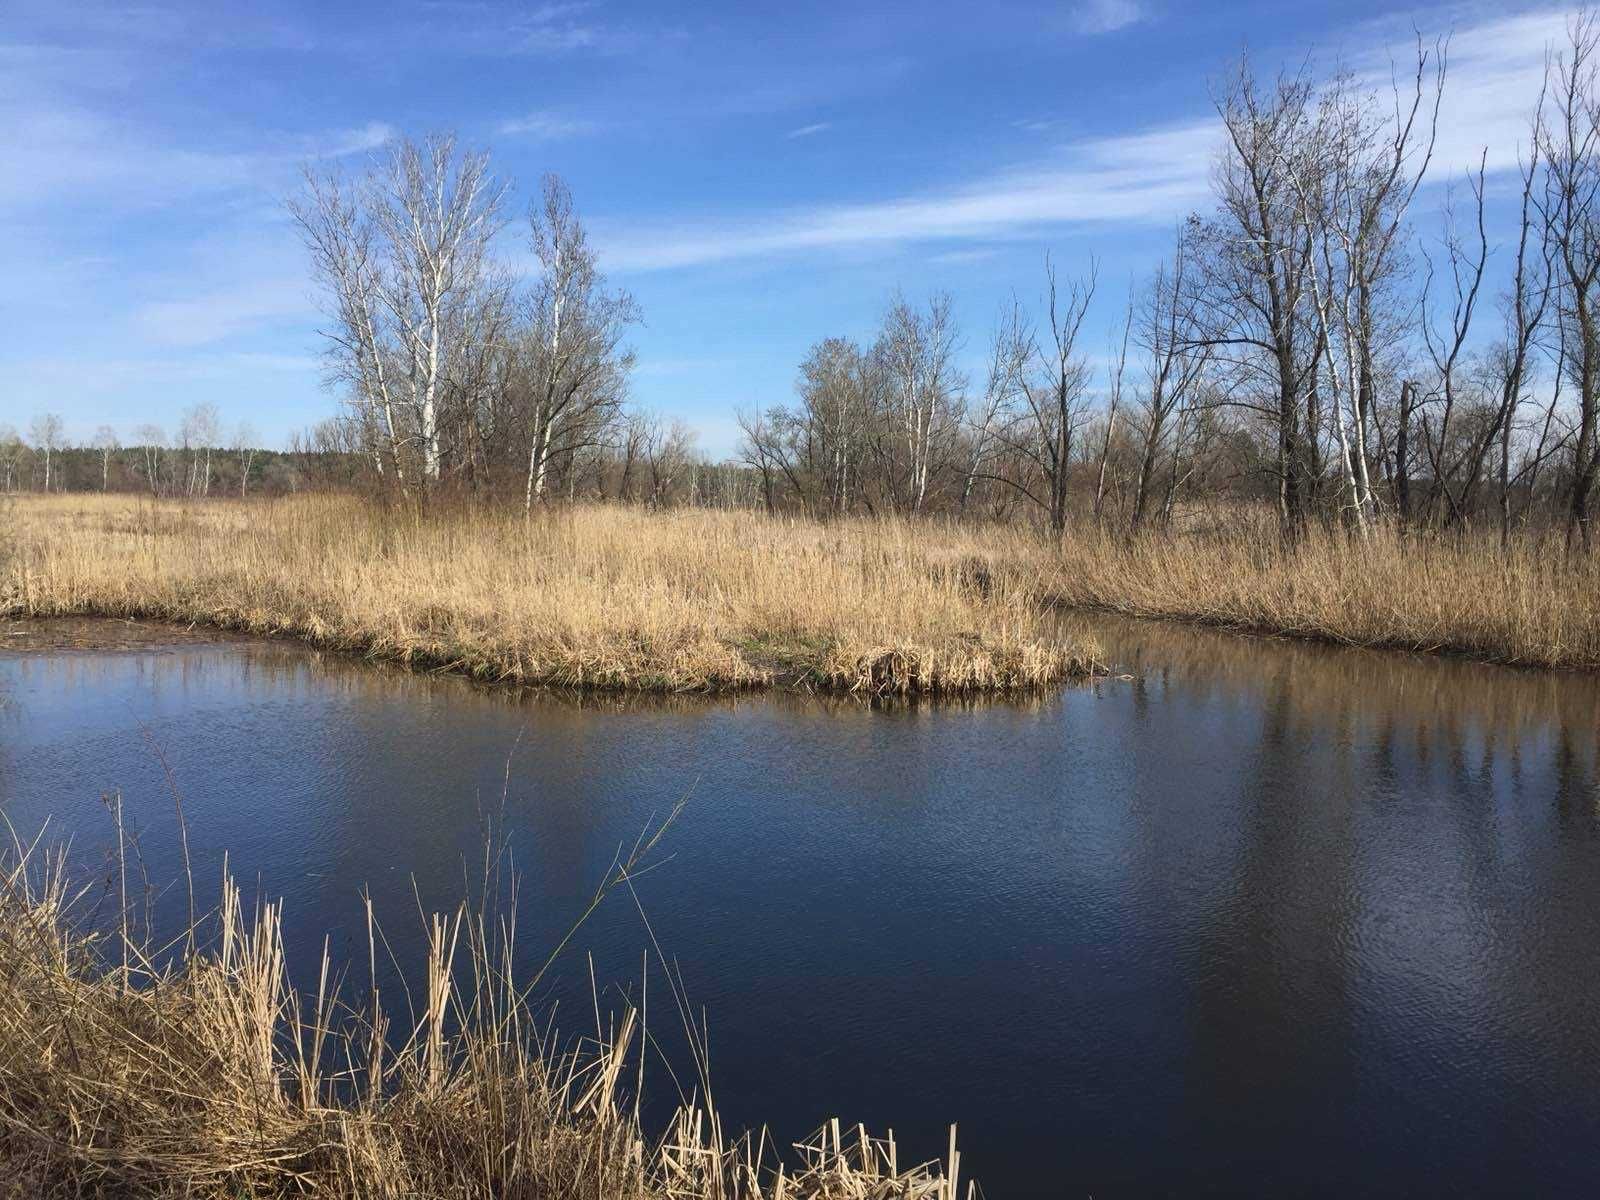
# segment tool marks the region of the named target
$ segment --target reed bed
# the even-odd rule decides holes
[[[121,497],[20,497],[13,516],[15,551],[0,577],[0,614],[39,616],[92,615],[158,619],[300,638],[318,645],[511,683],[660,691],[721,690],[776,686],[889,695],[954,695],[1043,689],[1095,670],[1096,648],[1062,631],[1043,604],[1053,556],[1027,532],[978,531],[889,520],[824,523],[705,511],[648,512],[614,506],[581,506],[522,516],[455,508],[424,515],[332,495],[258,501],[158,502]]]
[[[630,1007],[591,1040],[562,1050],[527,1001],[528,984],[512,984],[510,923],[463,910],[431,917],[422,993],[393,1013],[375,988],[346,1003],[347,972],[323,955],[317,987],[302,994],[291,987],[277,906],[246,907],[232,881],[224,883],[220,909],[161,956],[119,920],[84,921],[84,892],[70,892],[63,857],[28,847],[0,861],[0,1195],[22,1197],[174,1197],[239,1200],[308,1196],[458,1200],[561,1197],[565,1200],[957,1200],[960,1168],[953,1127],[947,1161],[902,1165],[894,1142],[833,1121],[779,1157],[764,1135],[729,1138],[709,1102],[709,1074],[659,1138],[647,1137],[626,1091],[642,1074],[644,1016]]]
[[[1364,537],[1314,528],[1291,550],[1281,546],[1269,513],[1246,510],[1219,522],[1131,540],[1085,528],[1056,543],[1025,528],[887,519],[822,522],[747,512],[669,511],[582,504],[523,517],[455,508],[424,515],[339,496],[195,503],[78,495],[17,498],[9,515],[10,565],[0,564],[0,615],[145,617],[299,638],[321,646],[515,683],[642,691],[718,691],[776,686],[879,695],[981,695],[1038,691],[1099,669],[1100,647],[1053,615],[1061,609],[1095,609],[1366,647],[1455,654],[1510,665],[1591,670],[1600,668],[1600,558],[1566,555],[1557,537],[1522,533],[1505,549],[1483,534],[1405,536],[1384,526]]]
[[[1566,555],[1558,535],[1521,534],[1504,550],[1495,535],[1471,533],[1405,536],[1389,525],[1371,530],[1367,537],[1315,528],[1291,551],[1280,546],[1268,514],[1247,515],[1225,527],[1133,541],[1088,533],[1068,538],[1047,591],[1063,606],[1202,623],[1235,630],[1366,647],[1459,655],[1490,662],[1531,667],[1600,670],[1600,557]]]

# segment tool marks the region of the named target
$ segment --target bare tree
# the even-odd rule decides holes
[[[1578,424],[1572,443],[1567,523],[1568,548],[1579,544],[1586,553],[1591,547],[1590,510],[1600,464],[1597,424],[1600,420],[1600,272],[1600,82],[1597,78],[1597,61],[1600,57],[1600,15],[1584,12],[1570,19],[1566,49],[1551,63],[1553,102],[1539,117],[1537,138],[1544,165],[1544,184],[1538,203],[1557,270],[1558,318],[1563,325],[1568,367],[1577,394]]]
[[[1146,389],[1138,402],[1142,420],[1139,432],[1142,444],[1129,529],[1137,534],[1145,519],[1157,463],[1168,438],[1173,414],[1182,414],[1193,399],[1199,381],[1209,359],[1210,349],[1193,327],[1189,296],[1186,288],[1187,236],[1180,231],[1171,265],[1162,264],[1149,287],[1138,320],[1136,340],[1146,356]],[[1175,443],[1171,451],[1175,479],[1179,448]]]
[[[551,460],[603,444],[620,412],[634,358],[622,345],[629,327],[639,320],[637,307],[627,292],[608,292],[566,186],[556,175],[544,176],[540,203],[530,211],[533,250],[541,271],[529,306],[527,339],[524,347],[531,384],[527,418],[529,443],[524,501],[527,510],[544,494]]]
[[[1372,403],[1372,308],[1375,290],[1393,265],[1396,242],[1410,204],[1431,161],[1446,71],[1443,48],[1432,56],[1418,38],[1414,76],[1408,94],[1395,83],[1391,113],[1348,73],[1339,73],[1323,94],[1311,136],[1276,151],[1295,198],[1299,220],[1312,249],[1313,261],[1307,276],[1318,332],[1317,350],[1328,392],[1351,517],[1363,533],[1376,510],[1368,447]]]
[[[694,434],[681,420],[664,421],[658,414],[646,414],[640,423],[643,433],[641,451],[649,481],[648,506],[659,509],[669,502],[674,485],[692,467]]]
[[[1443,334],[1436,332],[1428,308],[1435,268],[1430,258],[1424,290],[1423,337],[1434,365],[1439,385],[1437,396],[1421,403],[1437,402],[1441,412],[1436,433],[1425,412],[1422,420],[1431,478],[1426,512],[1429,517],[1441,496],[1448,508],[1447,521],[1461,517],[1463,498],[1458,498],[1452,486],[1457,473],[1470,461],[1481,462],[1481,453],[1475,456],[1470,449],[1453,458],[1450,453],[1450,438],[1461,398],[1460,362],[1469,336],[1489,254],[1484,215],[1484,171],[1482,159],[1477,174],[1469,177],[1475,202],[1475,237],[1469,242],[1463,239],[1455,227],[1453,212],[1447,212],[1445,246],[1452,290],[1449,330]]]
[[[1502,550],[1509,544],[1511,521],[1511,445],[1517,414],[1532,373],[1532,355],[1550,302],[1553,268],[1548,243],[1536,247],[1529,244],[1534,232],[1534,186],[1539,170],[1539,141],[1535,135],[1529,159],[1523,167],[1519,230],[1513,276],[1508,295],[1502,299],[1503,337],[1493,353],[1498,377],[1500,402],[1495,431],[1499,436],[1498,501]],[[1534,121],[1535,132],[1539,128],[1545,97],[1541,90]]]
[[[200,402],[184,410],[180,423],[180,447],[190,457],[186,493],[191,496],[208,496],[212,474],[211,459],[212,450],[219,437],[219,416],[215,405],[208,402]]]
[[[30,422],[30,434],[35,454],[42,456],[44,470],[43,491],[50,492],[52,484],[52,464],[55,451],[59,448],[63,432],[63,422],[59,415],[52,413],[40,413]]]
[[[1281,76],[1270,90],[1259,87],[1243,59],[1214,102],[1228,136],[1216,172],[1220,206],[1216,218],[1200,230],[1207,251],[1201,311],[1207,316],[1206,340],[1230,374],[1231,403],[1266,418],[1273,430],[1280,535],[1289,542],[1304,528],[1315,475],[1315,423],[1301,415],[1316,363],[1304,308],[1312,262],[1311,243],[1299,220],[1294,190],[1285,165],[1312,134],[1313,82],[1304,74]]]
[[[102,462],[102,493],[107,492],[109,483],[109,465],[112,458],[120,448],[120,442],[114,429],[108,425],[100,425],[96,431],[92,445],[100,454]]]
[[[16,473],[27,451],[27,447],[13,426],[0,423],[0,472],[3,472],[3,491],[8,494],[16,489]]]
[[[1036,350],[1032,331],[1018,303],[1014,297],[1009,308],[1003,311],[991,340],[990,359],[984,391],[968,421],[970,436],[967,467],[960,502],[964,512],[979,477],[988,477],[990,462],[1003,446],[1003,432],[1016,418],[1016,408],[1023,394],[1026,378]]]
[[[893,500],[896,506],[913,513],[923,512],[943,451],[962,420],[964,381],[954,365],[958,339],[949,295],[939,293],[931,298],[926,312],[918,311],[899,295],[892,301],[874,352],[884,374],[887,421],[878,445],[880,457],[890,466]]]
[[[416,446],[422,478],[431,484],[439,479],[442,459],[440,411],[448,372],[464,351],[451,337],[470,336],[473,326],[461,316],[486,277],[491,243],[504,224],[502,209],[507,185],[491,175],[486,154],[458,149],[454,136],[436,133],[416,142],[407,138],[390,146],[353,185],[332,172],[319,177],[308,171],[306,193],[289,205],[311,256],[314,273],[329,293],[333,327],[326,331],[335,376],[350,387],[361,437],[372,444],[377,469],[384,468],[376,447],[386,441],[389,461],[400,480],[402,447]]]
[[[232,448],[236,457],[239,470],[240,492],[241,499],[246,496],[250,476],[257,453],[257,435],[249,421],[241,421],[236,428],[232,440]]]
[[[1028,464],[1031,477],[1006,481],[1046,511],[1051,529],[1059,535],[1067,525],[1069,485],[1074,438],[1083,419],[1083,402],[1091,374],[1087,363],[1078,350],[1078,341],[1096,286],[1098,266],[1092,261],[1087,276],[1061,285],[1049,256],[1045,263],[1047,286],[1046,306],[1050,332],[1048,344],[1033,340],[1033,365],[1021,384],[1019,418],[1002,437],[1010,448]]]
[[[1093,514],[1098,525],[1102,520],[1103,504],[1106,492],[1108,462],[1121,408],[1128,348],[1133,327],[1135,310],[1134,299],[1130,292],[1120,341],[1115,357],[1108,400],[1105,426],[1098,464]]]
[[[134,431],[142,452],[145,477],[153,495],[158,494],[160,487],[160,471],[162,455],[166,442],[166,434],[159,426],[152,424],[143,424]]]

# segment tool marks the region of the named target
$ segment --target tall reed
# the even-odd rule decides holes
[[[1036,689],[1093,669],[1094,646],[1073,642],[1043,611],[1041,585],[1051,560],[1032,537],[889,521],[824,524],[706,511],[651,512],[592,505],[522,515],[454,510],[423,515],[326,495],[260,502],[158,503],[114,497],[25,498],[18,506],[18,555],[0,583],[0,610],[29,615],[92,614],[167,619],[299,637],[313,643],[511,682],[657,690],[715,690],[776,685],[889,694],[948,694]]]
[[[1391,525],[1374,528],[1366,537],[1314,528],[1293,548],[1282,547],[1265,513],[1223,529],[1127,540],[1088,532],[1067,539],[1047,589],[1057,602],[1070,607],[1099,608],[1137,616],[1186,620],[1239,630],[1367,647],[1454,654],[1511,665],[1590,670],[1600,669],[1600,557],[1566,555],[1558,537],[1525,536],[1503,549],[1492,534],[1403,535]]]
[[[429,924],[421,1001],[414,1020],[399,1022],[373,986],[366,997],[349,996],[351,971],[323,952],[314,987],[302,995],[291,986],[278,905],[246,905],[230,879],[208,928],[178,939],[168,956],[131,933],[127,914],[109,930],[81,919],[85,893],[69,889],[64,856],[23,846],[0,864],[0,1194],[22,1197],[176,1197],[239,1200],[298,1196],[459,1198],[560,1197],[576,1200],[833,1200],[957,1200],[954,1130],[947,1164],[900,1165],[895,1144],[830,1122],[788,1156],[776,1156],[765,1135],[729,1137],[702,1087],[657,1137],[647,1135],[625,1089],[639,1075],[628,1063],[644,1053],[644,1016],[631,1008],[589,1042],[560,1048],[527,1000],[528,983],[512,976],[514,922],[496,922],[480,910],[435,915]]]

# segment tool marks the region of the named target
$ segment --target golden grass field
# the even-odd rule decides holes
[[[512,683],[654,690],[723,690],[778,685],[868,693],[945,694],[1016,691],[1050,686],[1092,670],[1095,648],[1066,634],[1041,602],[1052,559],[1027,533],[970,532],[898,522],[814,523],[699,510],[655,514],[611,505],[569,508],[523,516],[453,510],[422,517],[339,496],[189,503],[74,495],[17,498],[13,511],[14,553],[0,581],[0,606],[18,615],[98,615],[196,622],[258,633],[288,635],[329,647]]]
[[[1600,668],[1600,562],[1566,559],[1555,539],[1519,537],[1505,553],[1489,538],[1412,537],[1379,528],[1366,539],[1314,530],[1291,554],[1280,548],[1266,514],[1245,514],[1225,530],[1125,540],[1086,531],[1057,546],[1028,529],[886,519],[823,522],[742,512],[578,506],[523,516],[452,508],[424,516],[341,496],[186,502],[68,494],[14,499],[10,563],[0,568],[0,611],[14,615],[98,615],[182,621],[303,639],[318,645],[514,683],[665,692],[783,686],[872,694],[976,694],[1042,689],[1096,670],[1099,648],[1060,620],[1061,609],[1101,609],[1351,645],[1458,654],[1492,662],[1569,669]]]
[[[1280,548],[1270,513],[1258,513],[1221,531],[1124,541],[1092,536],[1068,538],[1047,590],[1058,603],[1146,617],[1184,620],[1257,633],[1374,648],[1449,654],[1509,665],[1580,670],[1600,669],[1600,557],[1567,559],[1559,536],[1522,535],[1503,552],[1495,535],[1423,535],[1407,538],[1388,526],[1372,530],[1366,539],[1314,528],[1291,554]]]
[[[960,1162],[952,1127],[948,1157],[941,1163],[900,1162],[895,1142],[834,1121],[781,1158],[766,1138],[727,1135],[709,1101],[710,1074],[697,1062],[696,1099],[685,1100],[663,1135],[647,1137],[630,1098],[642,1078],[643,1014],[630,1008],[587,1043],[558,1045],[523,984],[510,981],[512,922],[466,908],[433,917],[417,995],[380,998],[376,988],[351,983],[346,966],[322,958],[319,988],[303,995],[290,984],[277,906],[246,907],[229,881],[216,914],[195,924],[165,963],[126,920],[96,936],[78,919],[94,894],[68,890],[64,858],[20,845],[0,866],[0,1197],[182,1197],[186,1200],[252,1200],[312,1196],[373,1200],[503,1200],[510,1197],[617,1200],[959,1200]],[[119,894],[129,912],[129,863],[123,859]],[[638,863],[615,863],[611,884]]]

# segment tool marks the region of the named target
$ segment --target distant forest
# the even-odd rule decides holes
[[[763,508],[771,512],[963,514],[1063,531],[1077,522],[1132,533],[1170,526],[1176,512],[1253,500],[1274,510],[1281,539],[1293,543],[1313,524],[1363,535],[1377,524],[1420,530],[1561,531],[1569,548],[1589,549],[1600,474],[1600,17],[1573,16],[1565,44],[1552,50],[1543,92],[1529,96],[1519,171],[1497,201],[1510,228],[1491,239],[1485,156],[1448,191],[1427,193],[1440,114],[1451,103],[1447,40],[1416,43],[1414,56],[1377,84],[1345,68],[1258,76],[1246,58],[1212,85],[1219,130],[1211,199],[1178,227],[1165,260],[1131,283],[1115,329],[1091,335],[1085,319],[1105,283],[1093,258],[1068,268],[1046,257],[1036,304],[1012,300],[976,344],[957,325],[949,296],[889,297],[870,336],[822,338],[798,366],[795,393],[738,412],[741,441],[733,462],[709,463],[687,427],[638,408],[630,396],[636,302],[606,281],[565,183],[548,175],[526,211],[527,272],[505,258],[513,194],[488,157],[443,134],[395,140],[362,171],[310,171],[290,206],[324,302],[324,349],[341,411],[279,453],[253,450],[247,430],[226,438],[210,405],[191,410],[175,439],[143,426],[125,448],[107,428],[89,446],[59,447],[60,420],[40,416],[26,438],[0,430],[0,487],[100,489],[192,496],[350,486],[408,499],[456,493],[519,508],[580,498]],[[964,369],[963,347],[985,350],[978,370]]]

